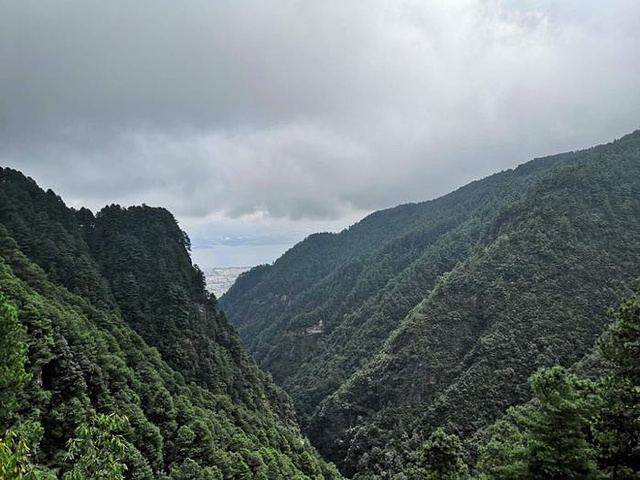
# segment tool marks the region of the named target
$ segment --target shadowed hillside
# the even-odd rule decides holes
[[[39,469],[42,478],[123,478],[118,471],[133,479],[312,478],[340,478],[335,468],[324,462],[300,433],[290,399],[263,374],[241,347],[237,334],[218,309],[216,298],[205,292],[202,273],[190,263],[188,238],[168,211],[158,208],[109,206],[94,215],[86,209],[70,210],[52,191],[44,192],[32,180],[13,170],[0,168],[0,330],[2,336],[0,429],[10,432],[0,440],[3,470],[15,461],[24,474]]]
[[[437,200],[377,212],[342,233],[314,235],[297,245],[271,266],[264,266],[244,274],[223,298],[223,306],[253,355],[295,399],[307,431],[321,451],[341,464],[347,474],[393,469],[395,451],[401,458],[407,432],[417,432],[417,443],[438,425],[467,436],[493,421],[508,406],[528,400],[527,378],[541,365],[571,365],[589,351],[604,325],[605,311],[629,294],[637,279],[640,255],[640,131],[612,143],[586,150],[539,159],[473,183]]]

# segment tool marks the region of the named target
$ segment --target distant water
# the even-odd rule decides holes
[[[213,268],[205,269],[204,271],[206,282],[206,289],[214,294],[218,298],[224,294],[229,289],[240,274],[250,269],[252,267],[225,267],[223,268]]]

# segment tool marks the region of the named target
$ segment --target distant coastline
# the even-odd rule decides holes
[[[206,289],[217,297],[221,297],[233,284],[239,275],[253,267],[247,266],[241,266],[239,267],[217,267],[205,269],[203,271],[205,275],[206,283]]]

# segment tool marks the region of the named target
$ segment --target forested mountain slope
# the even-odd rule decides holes
[[[236,334],[217,307],[215,298],[205,293],[202,273],[190,263],[187,238],[168,211],[149,207],[122,208],[110,205],[95,216],[87,210],[70,210],[52,191],[44,192],[32,180],[11,169],[0,169],[0,331],[2,335],[0,430],[12,432],[31,449],[27,469],[39,467],[42,473],[68,478],[99,478],[94,469],[103,461],[126,464],[126,478],[144,479],[317,478],[340,478],[334,467],[323,462],[299,431],[290,399],[259,370],[243,349]],[[96,452],[89,449],[102,427],[107,434],[111,428],[120,428],[125,448],[113,459],[107,447]],[[3,456],[14,443],[10,436],[1,439]],[[20,442],[15,440],[15,452],[21,451]],[[67,441],[76,437],[76,441],[67,448]]]
[[[260,266],[242,275],[222,299],[223,307],[238,330],[249,350],[261,366],[271,372],[276,380],[292,394],[302,415],[309,417],[322,399],[333,392],[378,349],[409,311],[429,293],[438,277],[464,259],[485,233],[489,223],[532,182],[561,159],[551,157],[478,181],[434,201],[405,205],[375,213],[339,234],[315,234],[292,248],[271,266]]]
[[[606,309],[628,294],[637,281],[640,262],[640,131],[610,144],[533,161],[469,185],[439,199],[378,212],[340,234],[312,236],[288,252],[272,266],[260,267],[242,276],[221,302],[255,358],[291,393],[306,418],[309,436],[349,474],[396,470],[408,442],[418,446],[437,425],[467,436],[494,420],[508,406],[528,400],[527,378],[541,365],[571,365],[591,349],[594,340],[602,330]]]

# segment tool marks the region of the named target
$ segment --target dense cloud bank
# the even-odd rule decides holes
[[[636,28],[640,7],[636,2],[458,0],[450,2],[419,1],[317,2],[282,1],[176,2],[165,0],[24,2],[0,3],[0,163],[19,168],[73,200],[96,207],[109,202],[163,204],[183,219],[208,217],[307,220],[332,220],[402,202],[432,198],[470,180],[539,155],[596,144],[637,128],[640,103],[640,31]]]

